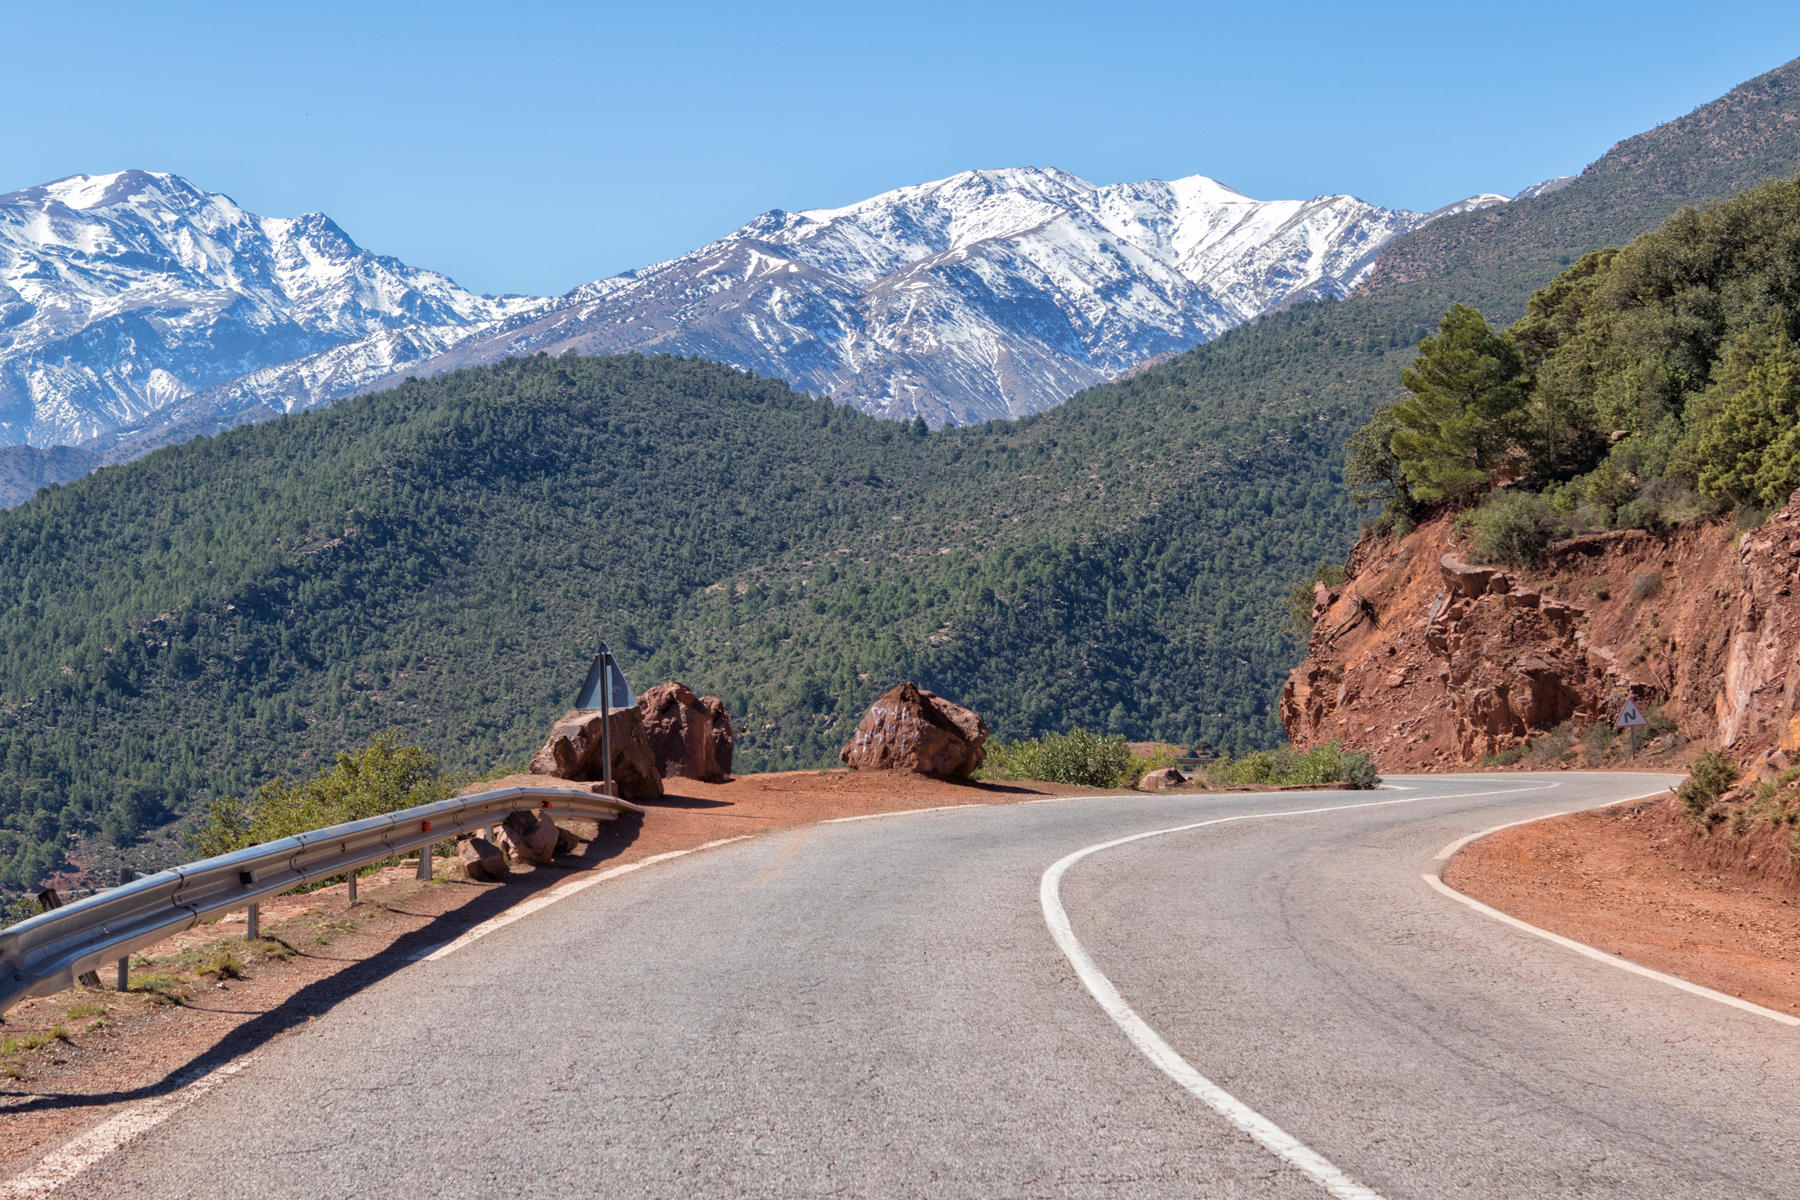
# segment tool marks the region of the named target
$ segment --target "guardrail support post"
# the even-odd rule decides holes
[[[117,990],[122,993],[129,991],[129,956],[119,958],[117,965]],[[135,870],[126,866],[121,866],[118,873],[118,882],[120,886],[133,882],[137,875]]]
[[[358,878],[356,869],[352,868],[348,874],[348,884],[347,891],[349,904],[354,905],[358,900]]]
[[[251,902],[247,910],[247,928],[245,937],[247,941],[254,941],[259,939],[259,905]]]
[[[432,847],[428,844],[420,849],[417,877],[419,880],[428,881],[432,879]]]

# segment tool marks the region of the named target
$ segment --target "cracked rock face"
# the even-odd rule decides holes
[[[1515,570],[1466,562],[1449,516],[1426,521],[1404,538],[1368,536],[1352,551],[1345,585],[1316,591],[1308,657],[1291,673],[1280,702],[1290,740],[1300,748],[1336,739],[1372,754],[1386,770],[1464,766],[1531,742],[1567,722],[1573,732],[1610,721],[1626,699],[1674,721],[1681,738],[1723,746],[1742,762],[1781,750],[1800,750],[1800,492],[1785,510],[1734,545],[1737,530],[1729,520],[1702,521],[1661,533],[1626,530],[1575,538],[1556,547],[1530,568]]]
[[[855,770],[888,769],[941,777],[969,777],[985,757],[984,745],[990,731],[983,720],[969,709],[939,697],[908,682],[891,689],[873,704],[840,754],[840,760]]]

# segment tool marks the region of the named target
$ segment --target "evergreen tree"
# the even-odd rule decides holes
[[[1400,375],[1409,395],[1394,404],[1395,431],[1389,444],[1413,496],[1425,504],[1440,503],[1483,487],[1501,458],[1516,446],[1520,415],[1530,388],[1522,354],[1506,333],[1496,334],[1477,310],[1457,303],[1441,319],[1436,336],[1421,340],[1414,363]]]

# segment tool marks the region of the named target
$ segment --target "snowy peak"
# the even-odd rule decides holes
[[[365,251],[323,213],[281,219],[258,216],[175,175],[129,169],[111,174],[78,175],[0,197],[0,443],[66,444],[97,436],[206,386],[386,329],[417,325],[472,327],[516,314],[535,301],[475,297],[444,276]]]
[[[1099,185],[1056,167],[967,171],[838,207],[766,212],[728,235],[677,258],[588,283],[557,299],[474,296],[443,275],[365,250],[324,213],[263,217],[172,174],[135,170],[72,177],[0,197],[0,443],[150,445],[174,434],[322,404],[396,379],[538,351],[682,353],[722,360],[890,417],[960,424],[1036,412],[1157,356],[1180,352],[1274,308],[1349,292],[1391,238],[1441,216],[1505,201],[1483,194],[1428,214],[1384,209],[1348,195],[1260,201],[1204,175]]]
[[[1346,195],[1260,202],[1203,175],[1100,186],[1057,168],[972,171],[891,191],[844,207],[767,212],[729,235],[686,255],[579,288],[556,305],[458,346],[424,369],[445,369],[524,352],[660,350],[715,358],[833,396],[879,415],[959,423],[1036,412],[1158,355],[1185,350],[1261,313],[1312,298],[1345,294],[1364,276],[1387,241],[1435,216],[1385,209]]]

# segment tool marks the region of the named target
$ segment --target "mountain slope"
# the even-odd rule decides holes
[[[291,218],[263,218],[173,175],[132,170],[108,175],[79,175],[0,197],[0,444],[69,445],[85,442],[162,410],[193,393],[258,370],[387,331],[415,327],[462,330],[521,312],[531,301],[474,296],[441,275],[363,250],[321,213]]]

